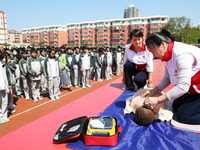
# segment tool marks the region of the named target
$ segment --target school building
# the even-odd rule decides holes
[[[66,25],[67,29],[67,45],[70,46],[80,46],[84,45],[91,46],[106,46],[117,47],[118,45],[123,46],[123,47],[129,43],[130,43],[129,34],[133,29],[141,29],[144,35],[144,39],[146,39],[147,35],[154,32],[159,32],[162,27],[168,22],[168,16],[152,16],[150,17],[137,17],[120,19],[106,20],[101,20],[92,22],[74,23],[68,24]]]
[[[5,12],[0,10],[0,44],[6,43],[7,41],[7,30],[6,17],[6,13]]]
[[[22,33],[18,31],[14,30],[8,30],[8,43],[23,43],[22,38]]]
[[[38,46],[59,46],[66,45],[67,39],[67,33],[66,28],[65,26],[57,25],[52,25],[50,26],[36,27],[32,28],[28,28],[22,29],[22,33],[23,43],[35,43],[37,47]],[[41,44],[42,42],[42,45],[39,45],[39,43]]]
[[[112,46],[110,47],[124,46],[130,43],[129,34],[131,30],[136,29],[141,29],[144,34],[144,40],[147,36],[147,35],[153,32],[159,32],[162,27],[168,22],[168,16],[152,16],[150,17],[136,17],[119,19],[105,20],[101,20],[89,22],[75,23],[66,24],[66,26],[62,26],[58,25],[42,27],[30,28],[22,29],[23,43],[36,43],[36,46],[40,42],[44,43],[44,46],[61,46],[63,45],[71,47],[79,46],[83,46],[83,45],[92,47],[93,46]]]

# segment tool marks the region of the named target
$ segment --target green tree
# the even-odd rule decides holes
[[[15,40],[15,41],[12,42],[14,43],[19,43],[19,42]]]
[[[185,42],[186,44],[187,35],[189,32],[191,27],[190,20],[189,18],[183,17],[173,17],[169,19],[168,23],[164,26],[163,27],[163,28],[168,30],[169,31],[175,36],[176,40],[183,42]]]
[[[44,45],[44,43],[43,42],[39,42],[37,45],[40,47]]]
[[[185,41],[186,39],[186,43],[191,44],[199,44],[200,40],[200,29],[195,27],[194,27],[190,28],[190,29],[187,35]]]
[[[20,47],[25,47],[25,45],[21,44],[20,43]]]
[[[29,44],[33,47],[35,47],[36,43],[31,43]]]
[[[10,46],[11,45],[5,42],[4,44],[3,44],[6,48]]]

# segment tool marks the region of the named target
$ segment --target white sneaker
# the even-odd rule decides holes
[[[92,86],[89,85],[85,85],[90,88]]]
[[[38,99],[36,98],[34,98],[34,102],[38,102]]]
[[[58,95],[61,95],[61,92],[59,92]]]
[[[58,100],[61,99],[57,96],[54,98]]]
[[[75,88],[78,88],[80,86],[75,86]]]
[[[10,120],[10,119],[6,117],[3,119],[5,122],[9,122]]]
[[[86,88],[84,84],[82,87],[82,88]]]
[[[55,101],[55,98],[51,98],[51,101]]]
[[[69,86],[70,87],[72,87],[71,83]]]
[[[16,110],[14,108],[11,112],[12,114],[16,112]]]
[[[44,99],[42,97],[38,97],[38,98],[40,101]]]
[[[24,99],[29,100],[30,99],[29,96],[25,96],[27,97]]]

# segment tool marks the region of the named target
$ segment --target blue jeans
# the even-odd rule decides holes
[[[174,116],[176,120],[182,123],[193,124],[200,124],[200,94],[189,94],[187,93],[182,96],[174,100],[173,105],[174,113],[175,111]]]

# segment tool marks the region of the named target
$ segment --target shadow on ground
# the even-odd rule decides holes
[[[114,87],[120,89],[122,89],[124,85],[123,83],[112,83],[108,86]]]

